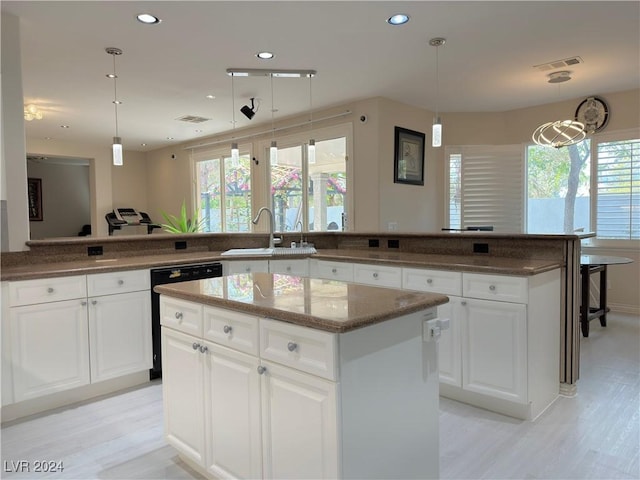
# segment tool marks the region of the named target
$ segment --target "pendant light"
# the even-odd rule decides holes
[[[316,149],[315,140],[311,137],[308,144],[308,164],[316,164]],[[313,134],[313,119],[312,96],[312,75],[309,75],[309,101],[310,119],[309,121],[311,134]]]
[[[271,93],[271,116],[272,138],[270,148],[270,161],[271,165],[277,164],[277,155],[278,153],[277,148],[277,144],[274,138],[274,111],[275,113],[274,105],[273,74],[270,75]]]
[[[437,37],[432,39],[428,42],[431,46],[436,47],[436,112],[432,129],[432,147],[440,147],[442,144],[442,124],[441,119],[439,116],[438,108],[439,94],[439,76],[438,48],[446,43],[446,38]]]
[[[231,147],[231,152],[232,166],[237,167],[239,163],[239,150],[237,142],[232,142]],[[232,124],[233,124],[232,128],[234,131],[236,127],[235,112],[235,101],[234,80],[234,76],[232,72],[231,76],[232,84]]]
[[[116,62],[116,56],[122,55],[122,50],[114,47],[109,47],[104,50],[113,57],[113,73],[106,76],[113,79],[114,89],[114,98],[113,102],[115,109],[115,136],[113,137],[112,152],[113,165],[118,166],[123,166],[123,159],[122,142],[118,132],[118,107],[122,102],[119,101],[117,97],[117,85]]]

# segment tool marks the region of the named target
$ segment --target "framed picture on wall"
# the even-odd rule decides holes
[[[29,220],[32,221],[43,221],[42,204],[42,182],[40,178],[28,178],[28,198]]]
[[[417,185],[424,185],[424,157],[425,135],[426,134],[396,126],[395,129],[395,136],[394,183],[399,183]]]

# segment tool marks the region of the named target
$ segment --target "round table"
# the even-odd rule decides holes
[[[607,306],[607,266],[611,265],[633,263],[632,259],[625,257],[602,255],[581,255],[580,260],[581,265],[580,269],[581,273],[581,296],[580,319],[582,333],[584,337],[589,337],[589,321],[599,317],[601,326],[606,327],[606,315],[609,310]],[[589,303],[590,295],[590,275],[600,272],[600,282],[599,305],[596,307],[590,307]]]

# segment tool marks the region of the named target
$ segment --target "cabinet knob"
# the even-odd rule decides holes
[[[287,266],[286,269],[287,272],[291,272],[291,266]]]
[[[257,367],[257,373],[261,375],[265,373],[267,369],[263,366],[261,365]]]
[[[96,305],[97,304],[97,300],[93,299],[92,301],[91,299],[91,304],[94,305]]]
[[[183,318],[183,313],[181,312],[175,312],[175,318],[179,320]]]
[[[467,302],[465,301],[461,301],[461,305],[464,306],[468,305],[467,304]]]
[[[118,283],[118,285],[122,286],[124,284],[124,280],[120,279],[119,279],[117,283]]]
[[[208,347],[203,345],[202,344],[199,348],[201,353],[204,353],[208,351]]]
[[[251,267],[246,267],[245,270],[246,273],[250,273],[251,271]]]
[[[54,293],[54,289],[52,287],[48,287],[47,289],[47,293]]]
[[[338,273],[337,272],[337,268],[332,268],[331,272],[334,274]]]
[[[427,283],[430,284],[432,284],[433,283],[433,279],[429,278],[428,280],[427,278]]]
[[[290,341],[287,345],[288,350],[291,352],[296,351],[298,347],[297,343],[291,342]]]
[[[377,278],[376,279],[378,278],[378,273],[376,272],[373,273],[373,278]]]
[[[87,302],[86,301],[82,301],[81,304],[82,306],[86,306],[87,304]]]
[[[494,291],[496,290],[496,286],[494,285],[490,285],[489,288],[490,291]]]
[[[192,345],[192,347],[194,350],[198,350],[200,348],[200,344],[199,344],[195,342]]]
[[[227,334],[231,333],[232,329],[232,327],[228,325],[224,325],[223,330],[225,334]]]

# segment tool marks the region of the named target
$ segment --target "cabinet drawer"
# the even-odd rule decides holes
[[[295,259],[291,260],[269,260],[269,273],[277,273],[301,276],[308,276],[309,268],[308,268],[308,259]]]
[[[338,262],[318,261],[315,266],[315,272],[314,276],[325,279],[345,281],[353,281],[353,264],[342,262]]]
[[[483,274],[463,273],[463,296],[473,298],[503,301],[526,304],[528,301],[528,282],[527,278],[502,275],[489,275]]]
[[[336,334],[320,331],[269,319],[260,319],[260,356],[265,359],[298,369],[331,380],[337,380],[335,371],[337,348]]]
[[[402,283],[403,289],[413,290],[443,294],[460,296],[462,293],[462,273],[449,271],[423,269],[403,268],[403,276]]]
[[[400,288],[402,278],[401,269],[397,267],[380,266],[372,265],[356,264],[354,267],[354,282],[377,286],[395,288]]]
[[[226,266],[225,275],[248,273],[263,272],[269,272],[269,261],[267,260],[244,261],[238,260],[240,261],[229,261]]]
[[[202,337],[203,327],[203,305],[162,295],[160,296],[160,312],[161,316],[160,321],[161,325],[169,327],[198,337]]]
[[[258,327],[258,318],[245,314],[215,307],[204,306],[204,338],[225,346],[253,355],[257,356],[259,352]]]
[[[148,270],[134,270],[130,271],[113,272],[98,274],[92,274],[87,276],[87,288],[88,296],[108,295],[138,291],[150,290],[150,274]]]
[[[9,282],[9,302],[10,306],[17,306],[84,298],[87,296],[86,281],[86,275],[80,275],[78,276],[59,277],[51,278]]]

